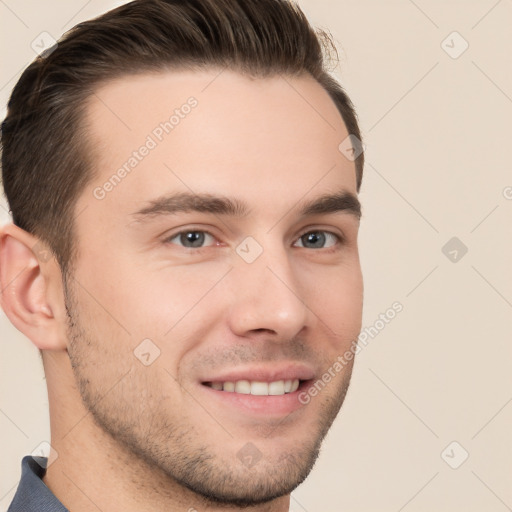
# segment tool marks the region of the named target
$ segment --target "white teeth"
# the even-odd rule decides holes
[[[251,392],[251,385],[249,381],[245,380],[240,380],[242,381],[237,381],[235,384],[235,392],[237,393],[246,394],[250,394]]]
[[[251,394],[254,395],[268,395],[269,393],[269,385],[267,382],[263,382],[253,381],[251,384]]]
[[[233,392],[243,394],[249,394],[257,396],[280,396],[297,390],[300,384],[298,379],[292,380],[282,380],[270,382],[241,380],[234,382],[230,381],[222,382],[213,382],[209,385],[214,389],[220,391]]]
[[[277,381],[269,383],[268,388],[268,394],[271,395],[282,395],[285,393],[284,380],[279,380],[281,381]]]
[[[221,383],[222,388],[223,386],[223,391],[232,392],[236,391],[235,390],[235,383],[233,382],[224,382],[223,384]]]

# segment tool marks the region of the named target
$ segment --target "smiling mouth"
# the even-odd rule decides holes
[[[248,395],[261,396],[279,396],[295,392],[304,381],[297,379],[291,380],[279,380],[270,382],[245,380],[231,381],[204,382],[203,385],[218,391],[228,392]]]

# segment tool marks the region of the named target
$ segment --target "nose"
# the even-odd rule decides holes
[[[254,336],[260,333],[278,340],[288,341],[294,338],[309,322],[311,313],[305,300],[304,293],[287,255],[283,249],[277,255],[271,255],[267,248],[256,261],[249,263],[242,260],[237,261],[235,268],[231,274],[233,294],[228,316],[228,321],[232,332],[239,336]]]

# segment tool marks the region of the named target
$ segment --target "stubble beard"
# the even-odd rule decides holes
[[[351,368],[346,367],[347,372],[338,389],[336,394],[317,398],[322,401],[316,431],[308,433],[302,445],[278,456],[262,453],[262,458],[252,467],[246,467],[234,452],[219,456],[212,447],[201,441],[201,436],[194,425],[180,423],[179,410],[177,416],[169,417],[152,390],[161,388],[155,374],[134,371],[103,397],[95,384],[103,378],[94,375],[94,364],[98,359],[102,341],[91,337],[80,317],[79,308],[69,287],[65,285],[65,299],[68,322],[69,355],[75,378],[82,400],[97,426],[112,439],[119,448],[119,455],[130,460],[130,467],[170,480],[169,489],[173,489],[177,483],[209,502],[235,508],[243,508],[264,504],[291,493],[309,474],[317,460],[322,442],[342,405],[350,383]],[[141,396],[153,396],[153,402],[141,402]],[[160,487],[151,491],[165,495],[167,490]],[[107,364],[106,369],[115,366],[115,360]],[[245,444],[241,438],[240,447]]]

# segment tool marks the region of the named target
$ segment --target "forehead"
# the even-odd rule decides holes
[[[315,190],[320,193],[342,188],[356,192],[355,164],[345,158],[337,147],[349,135],[337,108],[325,90],[310,76],[295,77],[281,76],[250,78],[229,70],[209,70],[205,71],[175,71],[127,76],[103,85],[91,96],[87,111],[88,142],[96,176],[79,201],[92,208],[112,210],[114,216],[125,215],[139,208],[143,202],[166,192],[180,191],[195,192],[220,192],[269,208],[289,198],[292,202]],[[106,192],[101,200],[93,195],[97,186]]]

